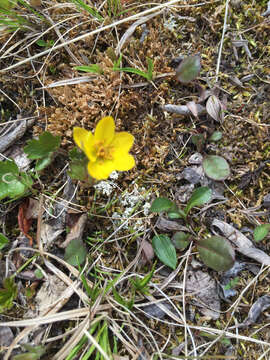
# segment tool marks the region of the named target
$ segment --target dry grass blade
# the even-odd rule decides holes
[[[117,21],[111,24],[104,26],[89,33],[84,34],[79,36],[74,39],[70,40],[58,45],[54,46],[50,49],[44,51],[38,54],[32,56],[15,64],[8,67],[4,69],[0,70],[0,72],[5,72],[7,71],[15,68],[31,61],[38,58],[48,54],[52,52],[53,51],[57,50],[69,45],[77,42],[86,38],[94,35],[106,30],[116,27],[121,24],[130,21],[135,20],[141,17],[164,8],[168,7],[177,3],[181,1],[179,0],[172,0],[170,1],[165,3],[144,11],[138,14],[133,15],[126,18],[122,20]]]
[[[87,332],[88,331],[86,331],[89,326],[89,314],[88,314],[79,326],[71,337],[61,349],[61,350],[57,352],[53,358],[55,360],[64,360],[68,355],[70,353],[74,346],[76,346],[81,339]]]

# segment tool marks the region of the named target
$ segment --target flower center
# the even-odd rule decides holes
[[[104,142],[102,141],[100,141],[94,145],[96,153],[98,158],[104,160],[112,160],[113,158],[112,154],[113,150],[113,147],[111,146],[104,146]]]

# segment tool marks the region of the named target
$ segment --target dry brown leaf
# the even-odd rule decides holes
[[[188,228],[178,223],[177,221],[169,220],[161,216],[160,216],[157,222],[156,226],[159,230],[164,231],[185,231],[190,232]]]
[[[231,241],[236,247],[236,250],[244,255],[253,259],[261,263],[266,265],[270,265],[270,257],[263,251],[254,247],[253,242],[249,240],[246,236],[232,226],[218,219],[214,219],[211,226],[214,232],[216,227],[221,234]]]
[[[75,224],[71,228],[69,233],[67,234],[66,239],[63,243],[58,246],[65,249],[72,239],[82,239],[83,232],[86,224],[87,218],[87,214],[82,214],[77,220]]]
[[[175,113],[181,115],[191,115],[192,113],[186,105],[176,105],[169,104],[162,106],[162,108],[163,110],[171,113]],[[198,116],[205,113],[205,107],[199,104],[196,104],[196,111],[198,115]]]
[[[186,285],[186,289],[187,293],[192,293],[193,297],[201,301],[195,304],[200,307],[200,311],[206,316],[208,316],[215,320],[219,318],[220,314],[219,315],[220,307],[220,300],[218,294],[216,281],[207,273],[200,270],[196,271],[188,271],[187,276]]]
[[[220,101],[215,95],[211,95],[208,99],[206,105],[206,110],[209,115],[215,120],[219,122],[222,122],[224,117],[223,112],[222,106]]]

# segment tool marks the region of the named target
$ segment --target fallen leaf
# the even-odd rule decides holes
[[[143,240],[142,246],[142,250],[140,262],[140,265],[143,266],[147,263],[149,263],[153,260],[154,256],[154,251],[152,245],[149,241],[145,240]]]
[[[209,115],[215,120],[218,122],[222,123],[224,118],[224,116],[222,106],[220,101],[215,95],[211,95],[208,99],[206,103],[206,110]]]
[[[173,312],[173,307],[170,303],[166,302],[162,302],[155,304],[150,304],[139,308],[141,309],[148,315],[151,317],[154,317],[159,319],[163,319],[166,315],[166,310]]]
[[[198,115],[198,111],[199,107],[197,105],[199,104],[197,104],[193,101],[191,101],[186,104],[186,105],[194,117],[198,117],[199,113]]]
[[[83,214],[81,215],[80,215],[75,224],[70,228],[70,232],[67,235],[65,241],[61,244],[58,246],[65,249],[69,243],[73,240],[75,239],[80,240],[82,239],[83,231],[84,231],[87,219],[87,214]]]
[[[189,229],[175,221],[169,220],[161,216],[158,219],[156,226],[159,230],[167,232],[168,231],[185,231],[189,232]]]
[[[26,120],[22,119],[20,115],[18,115],[17,120],[22,120],[13,122],[10,124],[8,129],[4,128],[5,132],[5,136],[1,136],[0,149],[0,153],[2,153],[6,150],[14,143],[20,139],[25,133],[28,127],[29,127],[34,124],[35,120],[35,118],[31,118],[30,120]]]
[[[52,304],[53,304],[60,299],[64,291],[67,287],[67,285],[55,275],[52,275],[48,274],[46,278],[46,279],[37,293],[35,300],[37,306],[36,308],[38,313],[42,313],[44,311],[48,311],[50,308]]]
[[[247,319],[241,324],[237,325],[237,327],[246,327],[254,323],[256,323],[259,317],[262,312],[270,307],[270,296],[266,295],[260,297],[252,306],[249,311]]]
[[[24,202],[20,204],[18,214],[18,225],[21,232],[32,241],[32,239],[28,234],[32,224],[32,220],[31,216],[27,216],[26,214],[28,209],[29,203],[29,199],[27,198]]]
[[[219,318],[220,314],[219,315],[220,307],[220,300],[218,294],[216,281],[207,273],[200,270],[196,271],[188,271],[187,275],[186,284],[186,296],[191,294],[193,299],[200,300],[195,302],[195,305],[200,307],[200,311],[206,316],[208,316],[215,320]]]
[[[249,240],[246,236],[232,226],[218,219],[214,219],[211,226],[214,233],[217,228],[222,235],[232,242],[236,246],[235,250],[241,253],[246,256],[251,258],[261,263],[266,265],[270,265],[270,257],[263,251],[254,247],[253,242]]]
[[[170,113],[175,113],[181,115],[191,115],[192,113],[188,107],[189,106],[183,105],[179,105],[167,104],[163,106],[162,105],[162,109]],[[196,104],[196,110],[197,116],[198,116],[205,113],[206,111],[205,107],[199,104]]]

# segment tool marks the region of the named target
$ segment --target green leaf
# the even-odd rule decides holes
[[[77,148],[73,148],[69,153],[69,156],[71,161],[69,165],[70,169],[70,171],[68,171],[68,174],[72,179],[77,180],[85,181],[88,177],[87,165],[88,161],[88,160],[84,153],[80,152]]]
[[[264,224],[257,226],[254,230],[254,240],[255,242],[259,242],[263,240],[268,234],[270,230],[270,224]]]
[[[180,250],[184,250],[190,243],[189,239],[191,235],[189,233],[181,232],[183,231],[179,231],[175,233],[172,238],[172,242],[176,249]]]
[[[224,180],[229,177],[230,173],[230,169],[229,165],[226,160],[222,157],[215,155],[209,155],[204,158],[202,163],[205,174],[210,178],[214,180],[220,181]]]
[[[27,350],[28,352],[21,354],[16,355],[12,357],[12,360],[39,360],[46,352],[46,347],[41,345],[33,346],[32,346],[28,344],[22,344],[22,345],[26,351]]]
[[[222,132],[218,131],[214,131],[209,140],[212,142],[216,142],[220,140],[221,140],[222,136],[223,136]]]
[[[150,208],[150,211],[153,212],[159,212],[157,213],[164,211],[168,211],[174,204],[172,201],[166,198],[160,197],[161,198],[156,198],[153,202]]]
[[[125,72],[132,73],[136,74],[145,78],[148,80],[149,75],[148,72],[143,71],[135,68],[129,67],[126,67],[122,68],[114,68],[114,71],[121,71]]]
[[[86,249],[82,240],[74,239],[72,240],[71,240],[66,249],[64,259],[65,261],[74,266],[80,265],[83,264],[86,258],[87,253]]]
[[[227,239],[219,236],[212,236],[201,241],[197,244],[198,250],[201,258],[205,265],[217,271],[226,271],[230,269],[234,264],[235,258],[235,254],[234,250]]]
[[[41,39],[38,39],[36,42],[37,45],[41,47],[47,47],[47,42]]]
[[[85,66],[75,66],[74,69],[80,71],[90,73],[88,72],[93,73],[94,73],[102,75],[104,73],[102,68],[97,64],[91,64],[93,65]]]
[[[37,279],[42,279],[44,277],[42,271],[40,269],[36,269],[34,273]]]
[[[31,176],[24,173],[19,174],[19,169],[14,161],[1,161],[0,164],[0,200],[4,199],[4,198],[8,197],[12,199],[22,196],[27,192],[28,188],[32,186],[33,182]]]
[[[179,210],[177,206],[173,201],[173,203],[169,210],[168,211],[168,218],[171,219],[177,219],[181,218],[185,219],[186,216],[184,211],[180,209]]]
[[[0,9],[9,10],[10,10],[16,6],[17,1],[15,0],[0,0]]]
[[[157,235],[153,237],[152,242],[153,248],[155,253],[161,262],[173,269],[177,268],[176,267],[177,261],[176,251],[170,239],[167,235]]]
[[[2,250],[9,242],[8,238],[1,233],[0,234],[0,250]]]
[[[148,66],[147,73],[148,75],[147,80],[150,81],[153,79],[153,74],[154,64],[152,59],[151,58],[147,58],[147,62]]]
[[[201,151],[202,148],[204,143],[205,143],[205,139],[203,134],[195,134],[197,135],[192,135],[191,140],[192,142],[196,147],[198,151]]]
[[[49,155],[41,159],[38,159],[36,163],[35,168],[36,171],[40,171],[47,167],[51,162],[52,161],[52,157],[50,153]]]
[[[14,281],[14,278],[5,278],[3,282],[4,289],[0,289],[0,312],[1,314],[4,310],[9,309],[13,306],[13,302],[16,298],[18,293],[17,287]]]
[[[198,187],[192,194],[192,195],[189,200],[184,211],[187,216],[189,212],[193,207],[197,206],[200,206],[210,201],[212,195],[212,191],[210,188],[206,187]]]
[[[84,1],[80,0],[70,0],[75,4],[76,4],[79,9],[83,9],[88,12],[91,16],[95,17],[97,20],[101,21],[105,20],[104,19],[95,8],[93,8],[86,4]]]
[[[29,159],[40,159],[48,157],[48,156],[59,148],[60,144],[60,137],[58,136],[54,136],[49,132],[45,132],[40,135],[38,139],[33,139],[29,141],[28,142],[24,149],[25,153],[27,154]]]
[[[181,210],[177,211],[169,211],[168,214],[168,218],[172,220],[174,219],[185,218],[185,213]]]
[[[199,55],[194,55],[196,56],[189,56],[183,59],[180,64],[176,70],[176,75],[178,80],[183,83],[187,83],[193,81],[199,74],[201,67],[201,60]]]
[[[156,264],[157,263],[155,263],[152,268],[151,272],[148,274],[142,279],[137,276],[136,276],[135,280],[131,279],[130,280],[130,281],[135,289],[136,290],[141,292],[145,294],[148,294],[149,292],[148,286],[147,286],[153,276]]]
[[[114,298],[117,302],[125,307],[130,310],[131,310],[132,306],[133,308],[134,302],[134,295],[133,295],[131,300],[125,300],[116,290],[114,286],[112,289],[112,290]]]
[[[235,277],[235,278],[230,280],[228,284],[227,282],[227,285],[224,286],[224,290],[229,290],[235,287],[239,282],[239,277]]]

